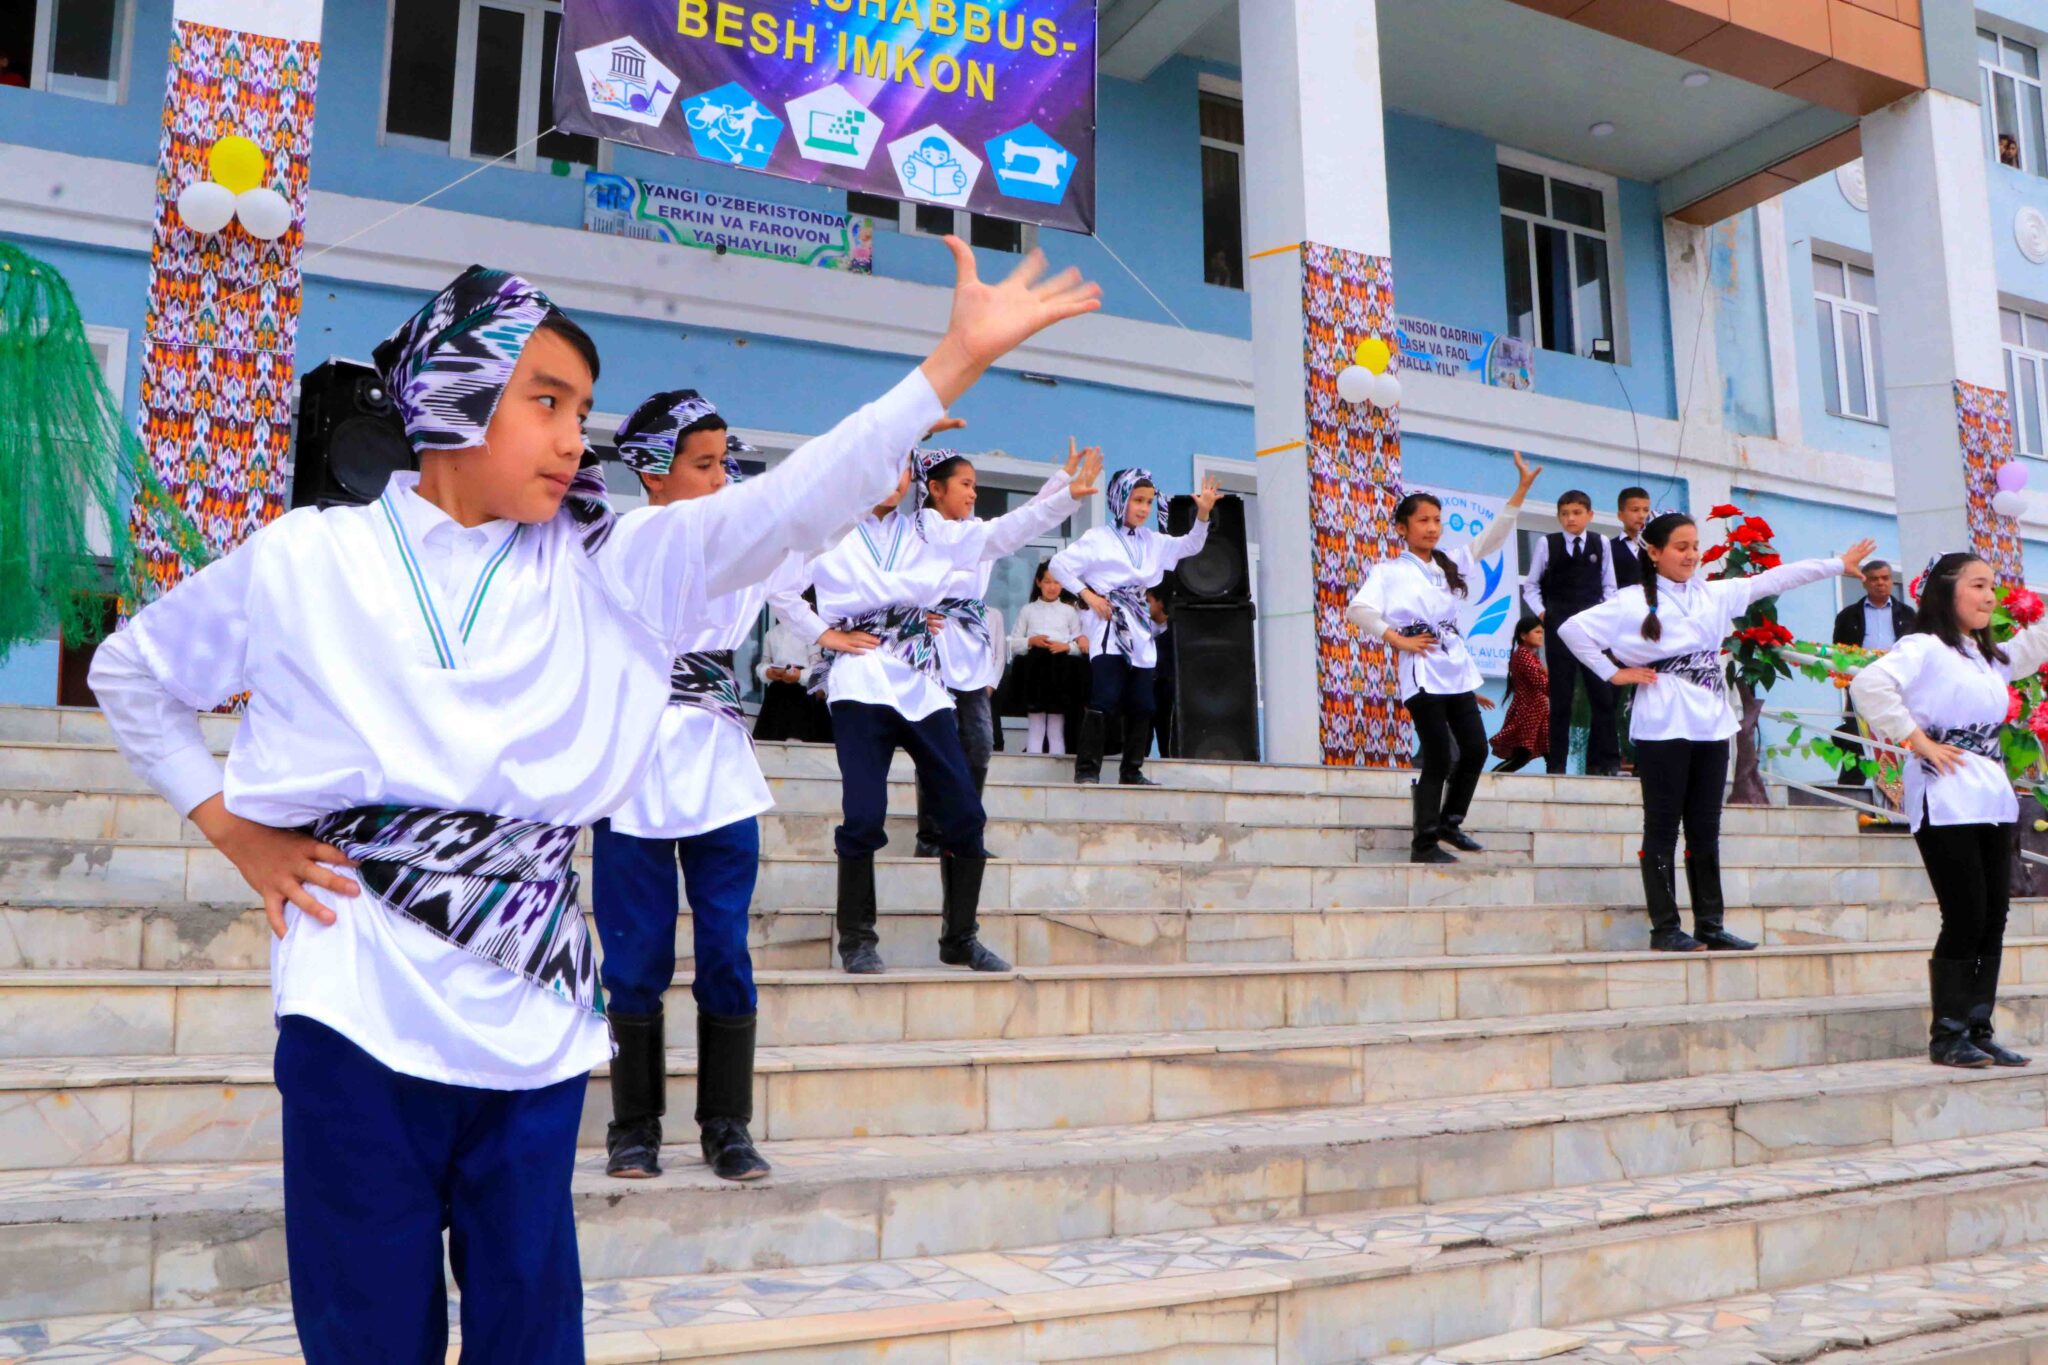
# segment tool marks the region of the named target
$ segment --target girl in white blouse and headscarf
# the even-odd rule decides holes
[[[2009,710],[2009,679],[2034,672],[2048,661],[2048,618],[2036,623],[2000,647],[1990,633],[1997,592],[1992,567],[1974,554],[1957,552],[1938,557],[1924,575],[1919,604],[1919,632],[1901,639],[1889,652],[1863,668],[1850,687],[1854,706],[1878,737],[1912,751],[1903,762],[1904,807],[1939,904],[1942,925],[1929,964],[1931,1007],[1930,1060],[1959,1067],[2024,1066],[2030,1060],[1997,1044],[1992,1023],[2007,915],[2017,799],[2002,757],[1999,736]]]
[[[1644,833],[1640,856],[1653,951],[1749,951],[1757,945],[1726,930],[1719,860],[1719,831],[1731,739],[1739,727],[1729,699],[1721,650],[1737,619],[1759,600],[1840,574],[1856,577],[1875,542],[1863,540],[1836,557],[1788,563],[1755,575],[1702,582],[1697,572],[1702,559],[1697,524],[1684,513],[1668,512],[1653,518],[1641,534],[1648,560],[1643,582],[1572,618],[1558,629],[1573,655],[1606,682],[1637,685],[1629,724],[1644,807]],[[1686,873],[1693,909],[1694,933],[1683,931],[1676,899],[1676,843],[1682,825],[1686,838]]]

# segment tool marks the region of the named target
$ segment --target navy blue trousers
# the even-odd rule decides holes
[[[1121,713],[1128,717],[1144,717],[1148,727],[1155,708],[1154,685],[1155,669],[1151,667],[1135,667],[1123,655],[1097,655],[1090,660],[1091,678],[1090,708],[1106,713]],[[1144,740],[1149,747],[1149,727]]]
[[[293,1311],[307,1365],[443,1365],[448,1337],[448,1304],[443,1268],[443,1229],[461,1298],[462,1361],[475,1364],[518,1361],[525,1365],[582,1365],[582,1289],[569,1183],[587,1077],[579,1076],[537,1090],[505,1091],[446,1085],[391,1071],[336,1031],[301,1015],[281,1019],[274,1068],[281,1096],[286,1239]]]
[[[899,747],[911,754],[920,783],[928,790],[937,846],[950,853],[981,854],[985,815],[968,766],[955,717],[951,709],[941,710],[913,723],[892,707],[858,702],[835,702],[831,707],[835,744],[842,780],[843,823],[835,830],[835,847],[840,858],[870,855],[886,845],[887,784],[890,765]]]
[[[679,870],[692,915],[695,965],[692,994],[701,1013],[734,1018],[756,1014],[757,996],[748,944],[749,912],[759,865],[758,821],[751,817],[684,839],[643,839],[614,831],[607,819],[593,826],[593,912],[602,949],[601,975],[610,1010],[623,1015],[653,1014],[674,977]]]

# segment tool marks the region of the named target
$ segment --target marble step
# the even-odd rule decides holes
[[[1764,947],[1753,952],[1677,955],[1646,952],[1340,960],[1304,963],[1057,966],[978,974],[958,968],[900,969],[875,977],[852,977],[838,970],[759,970],[759,1041],[768,1046],[950,1042],[1125,1035],[1155,1031],[1204,1032],[1512,1018],[1682,1003],[1698,1005],[1858,996],[1910,990],[1925,983],[1928,943]],[[0,970],[0,1058],[137,1054],[196,1055],[237,1051],[268,1035],[273,1000],[267,971],[125,971]],[[2001,984],[2048,986],[2048,938],[2007,939]],[[694,1036],[694,1006],[687,974],[679,974],[667,995],[666,1010],[678,1040]]]
[[[585,1332],[593,1362],[711,1359],[788,1362],[862,1359],[984,1361],[1243,1359],[1325,1365],[1438,1347],[1531,1325],[1558,1326],[2023,1248],[2038,1242],[2048,1211],[2048,1134],[2028,1132],[1930,1142],[1870,1154],[1802,1159],[1439,1204],[1046,1243],[1007,1251],[909,1257],[717,1275],[645,1276],[587,1283]],[[192,1308],[165,1314],[115,1310],[97,1322],[58,1317],[78,1289],[137,1300],[154,1294],[159,1269],[142,1248],[107,1246],[86,1231],[67,1242],[52,1224],[49,1248],[4,1300],[42,1316],[0,1328],[29,1361],[111,1362],[169,1357],[193,1365],[295,1358],[286,1308]]]
[[[756,1062],[753,1132],[764,1140],[955,1136],[1218,1118],[1289,1109],[1441,1099],[1757,1072],[1925,1056],[1928,1010],[1923,992],[1700,1005],[1663,1005],[1497,1020],[946,1042],[762,1047]],[[232,1053],[54,1057],[0,1060],[0,1169],[277,1159],[278,1111],[266,1029],[245,1035]],[[1999,1035],[2019,1048],[2048,1042],[2048,988],[2022,985],[2001,991]],[[695,1105],[695,1050],[677,1046],[669,1051],[669,1113],[687,1116]],[[581,1141],[600,1146],[611,1100],[601,1070],[586,1100]]]
[[[1632,857],[1625,865],[1489,864],[1483,854],[1455,864],[1423,866],[1402,863],[1319,866],[1288,862],[1244,863],[1144,862],[1093,864],[1004,858],[988,864],[981,905],[990,912],[1012,908],[1289,909],[1574,903],[1621,905],[1641,903],[1641,877]],[[248,889],[227,859],[209,846],[145,841],[108,842],[0,838],[0,904],[136,906],[181,902],[244,902]],[[1782,865],[1724,867],[1723,888],[1729,906],[1832,905],[1924,900],[1928,882],[1918,861],[1886,863],[1800,860]],[[831,905],[836,902],[837,866],[835,858],[771,855],[761,862],[753,903],[758,908]],[[887,855],[877,861],[878,897],[886,904],[936,911],[941,899],[937,860]],[[588,858],[577,864],[587,877]]]
[[[2048,1072],[1957,1072],[1910,1060],[1722,1077],[1259,1115],[1224,1121],[1189,1121],[994,1135],[985,1139],[910,1138],[768,1143],[774,1176],[743,1191],[710,1177],[680,1130],[658,1180],[623,1182],[604,1177],[599,1153],[581,1156],[573,1184],[587,1278],[718,1273],[1014,1249],[1050,1241],[1135,1235],[1459,1201],[1619,1180],[1640,1180],[2039,1128],[2048,1113]],[[15,1257],[33,1257],[51,1229],[96,1233],[99,1246],[146,1245],[156,1270],[150,1302],[73,1299],[66,1311],[215,1304],[284,1296],[282,1259],[252,1253],[279,1242],[284,1207],[275,1162],[27,1170],[0,1176],[0,1283],[12,1278]]]
[[[1637,950],[1647,943],[1647,923],[1639,903],[1607,906],[1577,904],[1324,909],[1015,909],[985,912],[980,920],[981,939],[1018,966],[1318,961],[1364,958]],[[264,917],[244,903],[170,903],[147,906],[0,904],[0,969],[247,969],[267,966],[270,938]],[[1732,931],[1768,946],[1930,940],[1939,932],[1939,914],[1931,899],[1885,903],[1731,908],[1726,919]],[[754,964],[760,969],[828,969],[833,967],[833,912],[828,908],[757,909],[750,918],[749,938]],[[884,905],[878,921],[894,967],[937,967],[938,912]],[[2014,939],[2048,931],[2048,901],[2019,900],[2012,905],[2007,931]],[[686,971],[695,954],[691,916],[680,913],[677,926],[678,962]]]
[[[1049,820],[993,816],[984,839],[1001,859],[1090,864],[1165,862],[1337,866],[1408,861],[1411,835],[1404,810],[1380,825],[1171,820],[1156,814],[1133,820],[1091,818],[1062,811]],[[205,844],[203,836],[158,798],[100,793],[19,793],[0,797],[0,825],[12,839]],[[1487,850],[1474,858],[1487,864],[1625,864],[1635,856],[1641,840],[1639,815],[1628,811],[1618,831],[1544,829],[1531,823],[1516,824],[1514,811],[1479,809],[1468,830]],[[1919,864],[1918,848],[1908,839],[1860,834],[1849,823],[1834,819],[1824,833],[1730,833],[1721,841],[1724,866],[1776,866],[1789,862]],[[829,812],[779,809],[760,817],[761,848],[769,856],[833,857],[835,829],[840,822],[835,788]],[[899,856],[913,847],[917,828],[909,801],[888,823],[889,851]],[[1569,810],[1609,810],[1602,807],[1563,807]]]
[[[2048,1341],[2048,1242],[1918,1266],[1902,1267],[1573,1324],[1555,1330],[1563,1350],[1544,1359],[1567,1365],[1654,1359],[1676,1365],[1800,1365],[1824,1355],[1841,1365],[1968,1359],[1975,1365],[2035,1365]],[[1382,1357],[1375,1365],[1451,1365],[1491,1351],[1513,1351],[1523,1339],[1510,1334],[1447,1351]]]

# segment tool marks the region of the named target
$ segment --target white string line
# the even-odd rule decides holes
[[[1098,232],[1092,237],[1111,257],[1167,315],[1181,329],[1202,339],[1206,345],[1211,335],[1200,331],[1187,324],[1115,250]],[[1225,377],[1247,392],[1256,394],[1253,386],[1224,367],[1221,371]]]

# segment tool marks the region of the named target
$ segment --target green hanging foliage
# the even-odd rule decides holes
[[[123,419],[89,347],[73,296],[58,270],[0,240],[0,660],[21,643],[60,634],[69,644],[86,644],[100,633],[104,597],[115,595],[132,604],[141,603],[139,565],[129,521],[129,499],[134,497],[187,564],[197,568],[210,557],[203,539],[150,471],[139,440]]]

